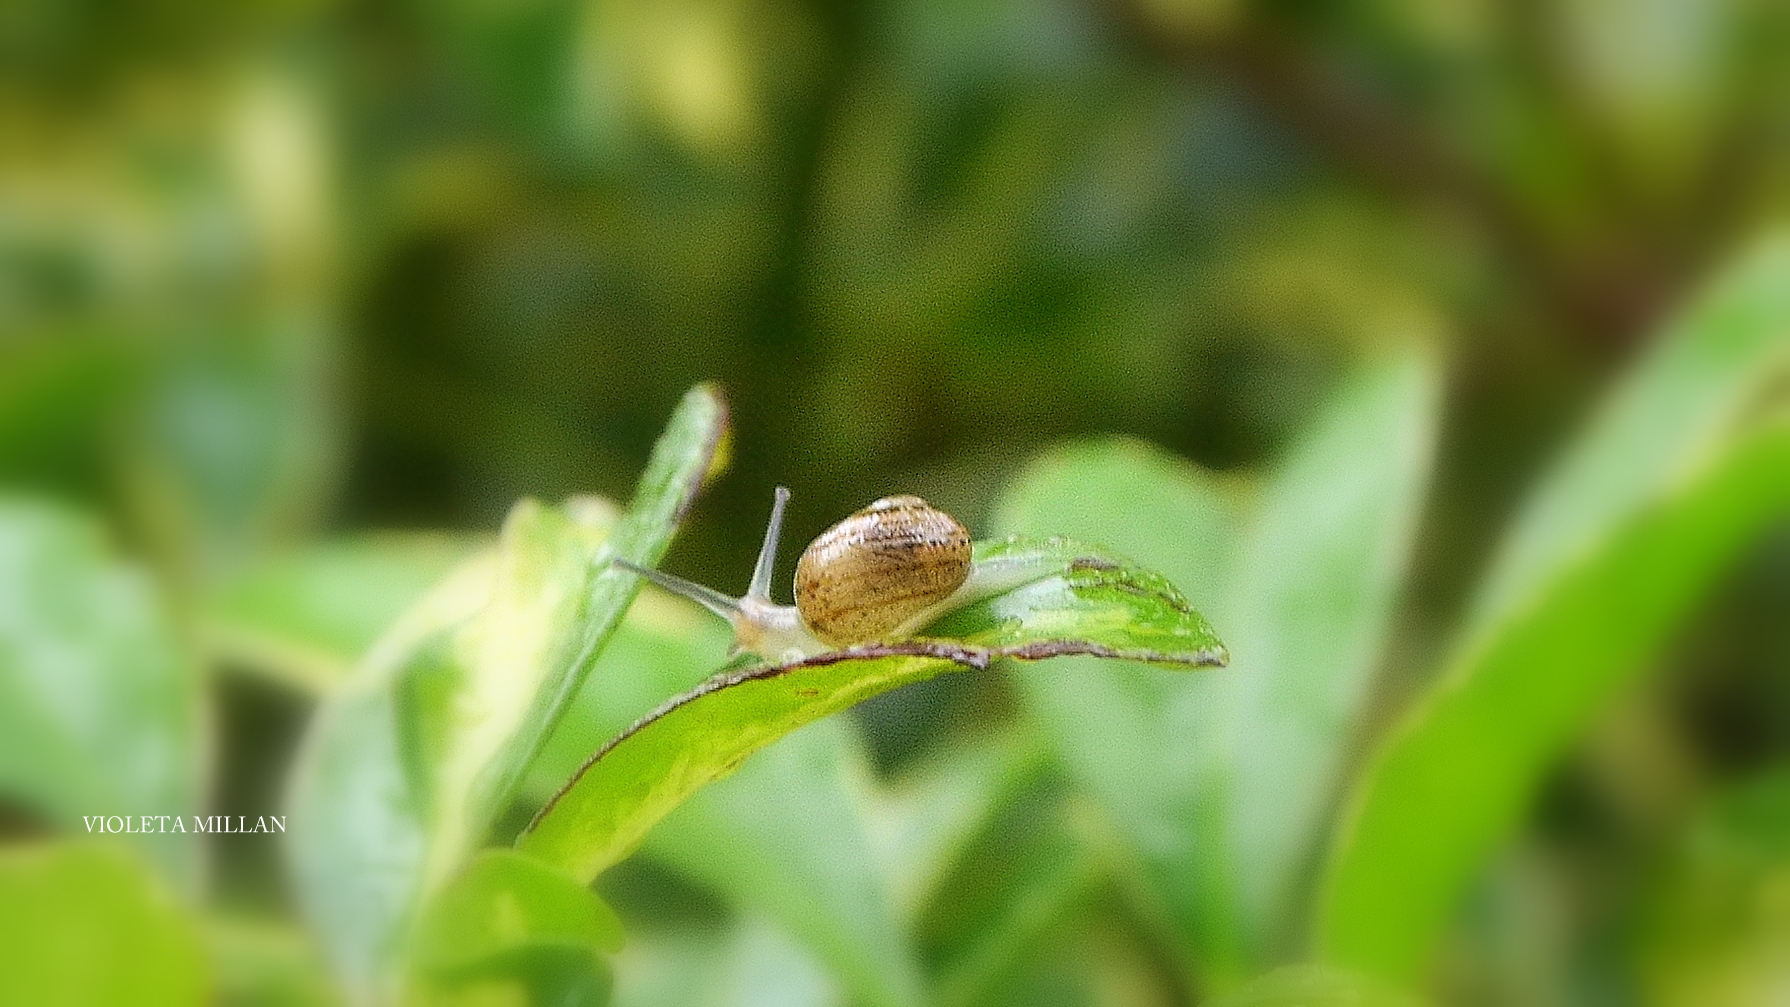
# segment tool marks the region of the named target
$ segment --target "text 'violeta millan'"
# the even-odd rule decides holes
[[[188,830],[184,817],[176,815],[113,816],[83,816],[88,833],[184,833],[189,832],[227,834],[258,833],[282,833],[286,831],[285,816],[258,816],[254,824],[247,823],[246,816],[191,816],[192,828]]]

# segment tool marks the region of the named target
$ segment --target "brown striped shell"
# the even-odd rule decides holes
[[[970,534],[957,520],[913,495],[882,498],[839,522],[811,542],[799,560],[795,576],[796,604],[807,627],[828,646],[844,646],[881,639],[928,607],[949,597],[968,577],[971,561]]]

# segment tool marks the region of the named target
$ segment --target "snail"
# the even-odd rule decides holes
[[[769,523],[746,596],[737,599],[700,584],[617,559],[616,564],[668,590],[694,600],[733,624],[736,650],[790,661],[856,645],[908,637],[949,608],[962,602],[973,572],[970,534],[959,521],[914,495],[883,497],[837,523],[808,545],[798,563],[794,582],[795,606],[778,605],[771,600],[770,588],[789,490],[778,486]]]

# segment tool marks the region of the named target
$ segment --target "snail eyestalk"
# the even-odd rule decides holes
[[[770,602],[770,592],[785,510],[791,493],[786,487],[778,486],[775,491],[774,505],[746,597]]]

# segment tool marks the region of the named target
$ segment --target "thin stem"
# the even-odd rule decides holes
[[[714,613],[731,622],[741,614],[740,601],[707,586],[657,570],[639,566],[623,559],[617,558],[611,561],[617,566],[643,577],[664,589],[691,599]]]
[[[775,492],[775,500],[764,540],[746,596],[750,598],[769,601],[774,568],[784,514],[790,493],[786,487],[778,486]]]

